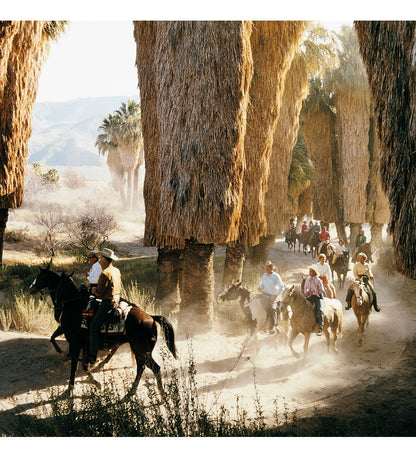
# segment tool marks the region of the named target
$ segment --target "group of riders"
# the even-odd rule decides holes
[[[308,226],[304,220],[301,229],[303,234],[306,231],[314,231],[319,233],[318,258],[318,263],[309,266],[309,275],[306,279],[303,286],[303,292],[307,300],[311,302],[314,306],[315,315],[319,328],[317,335],[321,336],[324,322],[323,312],[324,296],[334,299],[336,294],[332,281],[332,270],[327,261],[327,257],[321,250],[325,244],[330,244],[330,235],[325,226],[321,228],[319,224],[311,221]],[[278,322],[279,301],[278,297],[283,291],[284,285],[279,274],[274,271],[275,267],[271,261],[267,261],[264,266],[265,272],[261,279],[258,289],[262,296],[268,316],[269,332],[274,334],[274,329]],[[363,281],[368,289],[372,299],[372,305],[377,313],[381,310],[377,302],[377,296],[372,281],[374,277],[367,259],[367,255],[363,252],[359,252],[353,270],[354,280]],[[341,238],[336,246],[332,245],[333,253],[332,264],[336,263],[336,259],[349,251]],[[355,246],[357,250],[366,243],[366,238],[362,229],[355,239]],[[353,291],[350,286],[347,292],[345,310],[350,310]],[[292,218],[289,223],[289,230],[296,229]]]

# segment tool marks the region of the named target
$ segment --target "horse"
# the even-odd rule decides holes
[[[372,251],[370,242],[367,242],[361,246],[354,249],[352,255],[352,262],[356,262],[357,260],[358,254],[361,252],[365,253],[369,262],[373,262],[372,255]]]
[[[54,317],[58,324],[58,327],[52,335],[50,341],[55,349],[58,353],[62,353],[62,350],[57,343],[55,339],[64,333],[60,324],[60,319],[62,311],[62,308],[57,306],[56,301],[56,293],[58,286],[60,282],[60,275],[50,270],[50,263],[47,268],[44,269],[40,268],[40,272],[36,278],[31,285],[29,289],[30,294],[34,294],[46,288],[52,300],[54,307]]]
[[[318,331],[319,326],[315,318],[314,305],[308,301],[300,290],[293,285],[286,285],[282,294],[281,311],[283,312],[290,306],[292,312],[291,323],[291,330],[288,342],[289,347],[293,355],[297,358],[301,357],[293,348],[293,342],[299,333],[304,334],[304,343],[303,348],[305,357],[307,353],[311,333]],[[324,311],[323,309],[324,321],[323,330],[326,340],[327,346],[327,350],[330,351],[330,339],[329,328],[331,328],[333,339],[332,347],[334,352],[338,352],[336,345],[337,339],[342,336],[342,305],[340,301],[335,299],[324,298]]]
[[[260,294],[258,295],[251,294],[242,284],[242,282],[238,282],[233,284],[224,291],[219,294],[219,299],[223,301],[235,300],[239,299],[239,304],[249,328],[249,333],[250,337],[254,336],[257,331],[267,329],[269,324],[265,307]],[[280,322],[275,329],[278,335],[283,331],[286,343],[288,339],[288,335],[291,311],[289,310],[282,314],[279,309],[278,314],[279,314]]]
[[[290,249],[291,251],[292,247],[295,252],[296,242],[298,240],[296,232],[297,231],[293,228],[292,228],[288,230],[285,235],[285,242],[287,243],[289,251]]]
[[[320,253],[321,254],[325,254],[327,261],[329,265],[332,265],[332,261],[334,254],[334,249],[331,243],[327,242],[324,242],[320,247],[318,251],[318,257]]]
[[[313,231],[310,237],[309,245],[310,247],[310,251],[313,259],[316,257],[317,253],[318,246],[320,242],[319,236],[319,232],[315,231]]]
[[[330,264],[333,275],[334,277],[334,272],[336,272],[338,277],[338,282],[339,288],[341,291],[344,287],[346,277],[349,270],[350,270],[349,265],[349,252],[344,252],[344,253],[336,258],[335,262]]]
[[[369,320],[369,316],[371,312],[372,298],[371,292],[366,285],[366,281],[363,275],[359,280],[354,280],[351,286],[353,293],[351,300],[351,305],[357,320],[358,325],[359,337],[359,346],[363,345],[362,344],[364,329],[365,326],[368,326]]]
[[[127,314],[125,322],[125,332],[112,335],[108,340],[109,346],[105,359],[90,370],[86,364],[82,364],[91,382],[99,386],[92,376],[91,372],[101,369],[112,357],[121,345],[128,342],[135,357],[137,368],[136,376],[128,395],[135,393],[145,366],[151,369],[156,378],[159,391],[163,394],[163,389],[159,366],[152,357],[152,352],[156,343],[158,334],[156,323],[160,324],[168,349],[176,359],[176,351],[174,331],[172,326],[168,319],[162,316],[154,316],[147,313],[134,304],[128,303],[131,307]],[[88,295],[78,290],[71,276],[62,273],[56,290],[55,299],[56,309],[61,309],[60,316],[60,325],[69,344],[69,351],[71,359],[71,365],[68,392],[73,390],[81,350],[86,353],[89,339],[89,330],[82,327],[83,311],[87,307]],[[35,293],[43,283],[38,284],[36,279],[30,290],[31,294]],[[44,280],[45,275],[43,271],[37,276]],[[48,274],[49,279],[53,277]]]
[[[302,243],[303,247],[303,252],[306,256],[307,252],[307,248],[310,244],[310,241],[312,233],[310,230],[306,230],[308,231],[301,232],[298,236],[298,241],[299,247],[298,251],[300,252],[300,246]]]

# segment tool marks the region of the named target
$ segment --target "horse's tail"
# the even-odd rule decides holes
[[[158,315],[156,316],[152,316],[153,320],[159,323],[163,331],[163,334],[168,348],[174,357],[177,358],[177,353],[176,349],[174,331],[173,327],[167,318],[163,316]]]

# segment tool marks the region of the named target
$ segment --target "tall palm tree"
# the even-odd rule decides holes
[[[118,110],[104,118],[99,128],[99,134],[95,142],[100,154],[107,155],[107,164],[110,170],[114,189],[119,192],[124,206],[129,207],[138,199],[138,177],[139,169],[143,162],[144,157],[140,105],[133,100],[128,100],[128,103],[122,102]]]
[[[20,207],[23,197],[24,175],[28,151],[28,143],[32,130],[33,107],[36,99],[41,69],[49,53],[50,41],[58,38],[65,29],[68,21],[0,21],[0,139],[0,195],[0,264],[2,263],[3,245],[3,238],[8,216],[8,209]]]
[[[391,211],[389,229],[393,237],[393,246],[397,269],[404,274],[412,278],[416,278],[416,208],[415,204],[416,186],[416,163],[414,153],[416,149],[415,132],[415,86],[414,57],[416,26],[415,21],[356,21],[355,26],[359,40],[360,52],[364,61],[374,104],[374,117],[381,147],[380,170],[383,187],[388,196]]]

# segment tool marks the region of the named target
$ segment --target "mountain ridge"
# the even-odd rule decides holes
[[[126,96],[96,97],[75,99],[64,102],[39,102],[35,103],[33,115],[33,129],[29,144],[28,164],[38,162],[50,166],[95,166],[104,164],[103,158],[99,156],[95,143],[102,120],[109,114],[120,108],[121,103],[131,99],[139,103],[139,96]]]

